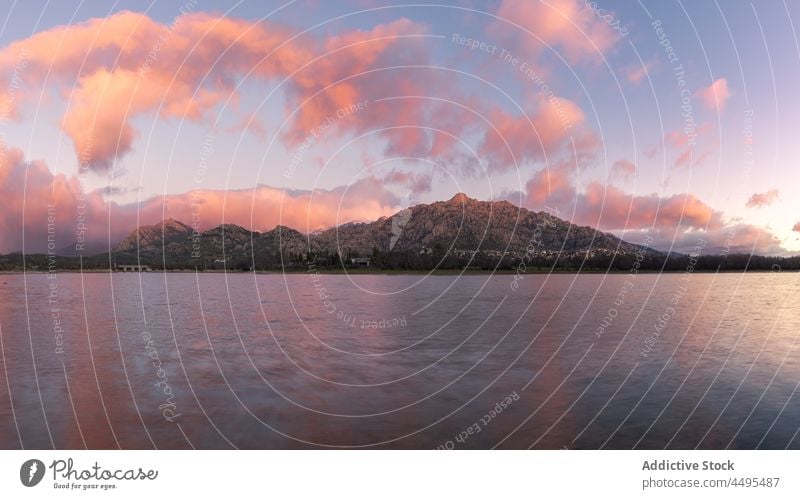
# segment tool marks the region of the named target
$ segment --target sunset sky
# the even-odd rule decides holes
[[[207,229],[226,221],[261,231],[282,224],[307,232],[354,220],[372,220],[414,204],[449,199],[458,191],[482,200],[507,200],[535,211],[547,209],[574,223],[594,226],[638,244],[652,234],[659,249],[691,250],[702,237],[710,251],[791,254],[800,251],[800,139],[800,48],[793,24],[800,24],[800,5],[794,2],[654,2],[561,0],[440,2],[438,6],[403,6],[401,2],[369,1],[120,2],[35,0],[15,3],[0,26],[0,200],[0,252],[46,250],[48,217],[53,217],[58,248],[69,246],[82,233],[95,243],[114,244],[136,226],[172,217]]]

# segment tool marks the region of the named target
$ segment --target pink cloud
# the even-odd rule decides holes
[[[580,192],[575,188],[572,173],[563,168],[538,171],[528,183],[523,203],[530,208],[556,210],[565,218],[576,224],[593,226],[617,234],[630,242],[639,243],[646,234],[653,238],[652,246],[658,249],[685,252],[693,251],[701,238],[705,243],[704,252],[708,254],[733,253],[784,254],[780,239],[767,229],[747,224],[725,222],[722,213],[691,194],[680,194],[664,197],[654,195],[631,195],[615,187],[595,182],[588,185],[584,192]],[[800,222],[794,228],[800,233]]]
[[[547,2],[518,0],[503,0],[495,14],[500,18],[489,26],[489,33],[506,44],[516,46],[531,65],[534,58],[549,47],[561,53],[569,62],[574,63],[584,60],[600,60],[605,52],[611,48],[619,38],[618,34],[588,6],[586,2],[579,0],[551,0]]]
[[[674,165],[677,167],[692,168],[690,167],[702,166],[708,158],[715,152],[709,148],[701,151],[697,151],[689,146],[681,152],[674,161]]]
[[[263,185],[241,190],[196,190],[181,194],[155,196],[137,203],[120,204],[106,200],[100,190],[81,194],[79,178],[52,174],[43,162],[25,162],[20,151],[0,149],[0,196],[4,201],[4,208],[0,214],[0,253],[21,250],[24,243],[26,252],[43,252],[48,250],[48,227],[52,228],[53,249],[58,250],[73,245],[81,234],[86,237],[85,247],[100,251],[114,245],[138,225],[156,223],[168,217],[187,223],[198,222],[202,231],[224,223],[232,223],[254,230],[269,230],[280,224],[308,232],[352,221],[368,221],[394,213],[399,205],[399,199],[385,188],[383,182],[370,178],[331,190],[288,191]],[[83,227],[79,226],[78,213],[84,217]]]
[[[697,250],[699,241],[703,241],[701,254],[754,254],[773,255],[784,254],[785,250],[781,245],[780,239],[768,230],[749,224],[733,224],[717,229],[684,231],[664,230],[648,230],[644,232],[637,231],[636,237],[630,237],[631,242],[636,242],[636,238],[642,240],[646,234],[653,238],[652,247],[687,253]]]
[[[79,208],[89,222],[85,224],[89,227],[96,226],[94,222],[103,220],[103,212],[108,206],[99,192],[81,193],[77,177],[69,178],[63,174],[53,175],[44,163],[39,161],[25,162],[21,150],[1,148],[0,165],[0,196],[3,200],[3,209],[0,215],[0,233],[4,234],[0,242],[0,254],[24,249],[28,252],[49,250],[56,251],[74,243],[78,236],[77,216]],[[98,232],[95,241],[103,241]]]
[[[629,82],[634,84],[638,84],[647,77],[652,69],[656,65],[652,62],[647,61],[640,65],[631,68],[626,71],[625,76]]]
[[[372,132],[385,142],[386,155],[425,156],[453,164],[470,161],[457,139],[480,128],[480,150],[494,171],[509,169],[513,163],[505,141],[519,160],[540,160],[573,142],[583,160],[598,146],[598,140],[584,124],[586,116],[575,102],[540,92],[528,97],[532,111],[530,119],[490,107],[481,99],[468,96],[453,85],[452,74],[427,68],[414,69],[407,66],[427,64],[430,48],[421,38],[427,28],[405,18],[364,30],[350,30],[328,38],[294,37],[297,30],[272,22],[254,22],[198,12],[180,16],[172,25],[161,24],[140,13],[122,12],[103,19],[94,19],[67,27],[55,27],[0,50],[0,67],[10,70],[21,52],[26,54],[26,87],[56,87],[69,105],[61,123],[84,169],[105,170],[134,147],[139,135],[133,120],[144,113],[170,119],[212,122],[217,107],[229,99],[235,102],[241,78],[282,82],[287,122],[274,131],[289,149],[299,146],[324,125],[327,139]],[[603,48],[610,47],[609,28],[577,1],[558,1],[547,7],[505,1],[500,10],[511,16],[521,11],[525,22],[536,24],[548,40],[583,58],[593,41]],[[262,137],[267,131],[251,111],[226,130],[231,132],[250,131]],[[389,96],[446,96],[457,104],[431,98],[384,99]],[[478,118],[486,115],[500,132],[496,133]],[[576,43],[573,31],[583,35],[584,41]],[[17,100],[10,110],[15,112],[24,100]],[[559,23],[552,27],[545,19]]]
[[[772,189],[764,193],[754,193],[748,200],[745,207],[752,208],[759,208],[770,205],[777,201],[779,197],[779,191],[776,189]]]
[[[719,138],[716,133],[716,128],[713,123],[705,122],[692,129],[681,129],[669,131],[665,136],[665,144],[678,153],[673,164],[677,167],[686,168],[702,166],[705,162],[720,146]]]
[[[310,37],[294,38],[295,30],[272,22],[254,22],[201,13],[189,13],[178,18],[172,25],[159,24],[143,14],[123,12],[104,18],[47,30],[8,46],[0,52],[0,67],[9,75],[20,55],[24,53],[26,88],[56,86],[69,105],[61,125],[74,144],[76,156],[91,169],[107,170],[115,159],[130,151],[138,135],[130,120],[144,113],[156,113],[158,117],[205,121],[217,105],[236,97],[238,80],[243,77],[284,82],[288,113],[297,110],[281,137],[290,145],[300,143],[327,119],[335,121],[335,131],[360,131],[394,124],[401,111],[411,118],[418,115],[423,103],[380,103],[376,101],[388,87],[422,95],[432,84],[429,78],[417,78],[394,71],[372,71],[395,64],[424,63],[427,57],[422,43],[416,38],[425,31],[420,25],[404,19],[377,26],[369,31],[354,30],[319,41]],[[11,103],[8,95],[0,95],[9,105],[9,115],[16,115],[23,98]],[[366,101],[373,105],[366,113],[348,111],[352,105]],[[260,134],[257,121],[247,120],[248,129]]]
[[[495,130],[487,130],[478,152],[496,169],[501,171],[513,168],[515,160],[519,163],[529,160],[542,160],[568,148],[571,138],[577,150],[575,152],[580,155],[593,152],[599,144],[596,138],[584,125],[585,115],[578,105],[566,99],[538,94],[533,98],[535,110],[527,116],[523,115],[515,116],[497,108],[490,112],[489,118]]]
[[[26,54],[25,78],[29,88],[55,86],[70,104],[61,124],[65,132],[73,141],[76,155],[87,167],[101,170],[109,167],[114,160],[130,151],[137,134],[129,121],[142,113],[156,113],[163,118],[199,120],[215,106],[235,92],[235,77],[251,70],[257,77],[272,78],[287,74],[312,57],[312,51],[301,43],[281,45],[291,36],[291,30],[272,23],[254,23],[198,13],[183,15],[170,26],[158,23],[143,14],[123,12],[108,17],[50,29],[8,46],[0,54],[0,67],[7,69],[18,53]]]
[[[654,194],[641,196],[630,195],[615,187],[593,181],[577,200],[578,210],[576,214],[580,223],[596,226],[608,230],[619,230],[640,229],[652,227],[667,228],[719,228],[723,226],[721,213],[715,210],[691,194],[678,194],[667,197],[660,197]]]
[[[630,178],[636,174],[636,165],[632,162],[625,159],[621,159],[614,162],[611,169],[611,174],[613,177],[624,178]]]
[[[698,90],[696,94],[707,108],[713,111],[722,112],[724,109],[726,103],[731,94],[728,88],[728,84],[726,78],[720,78],[715,81],[708,87]]]
[[[406,19],[402,19],[365,31],[357,30],[329,38],[319,50],[319,59],[293,76],[288,91],[293,98],[295,117],[283,136],[290,145],[302,143],[313,129],[328,120],[333,120],[337,129],[351,130],[359,133],[386,126],[419,125],[430,102],[412,99],[395,101],[382,99],[387,88],[393,88],[396,95],[426,95],[425,87],[435,87],[430,71],[400,70],[380,70],[385,67],[418,64],[424,64],[428,56],[418,37],[426,32],[423,27]],[[410,138],[395,146],[401,151],[414,149],[419,142],[412,129],[408,129]],[[365,101],[366,109],[350,112],[351,105]]]
[[[552,207],[567,207],[576,198],[576,189],[573,184],[571,177],[572,173],[568,169],[567,165],[562,163],[539,171],[526,183],[526,203],[531,206],[541,209],[548,209]]]
[[[692,138],[699,139],[712,137],[716,129],[715,125],[710,122],[700,123],[694,130],[679,129],[668,131],[665,135],[666,144],[675,149],[683,149],[692,145]]]
[[[332,190],[288,191],[263,185],[249,189],[235,190],[196,190],[181,194],[160,196],[147,200],[140,204],[139,210],[155,219],[170,218],[181,220],[192,220],[193,213],[199,219],[203,230],[225,223],[233,223],[252,230],[268,230],[280,224],[305,232],[310,232],[352,221],[370,221],[393,213],[399,202],[394,195],[385,190],[382,183],[375,179],[364,179],[352,185],[340,187]],[[166,216],[160,215],[162,207]]]

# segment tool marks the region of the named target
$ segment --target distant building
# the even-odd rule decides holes
[[[371,263],[371,259],[369,258],[351,258],[351,263],[353,266],[360,267],[369,267]]]
[[[152,270],[150,266],[146,265],[117,265],[116,268],[117,271],[126,272],[148,272]]]

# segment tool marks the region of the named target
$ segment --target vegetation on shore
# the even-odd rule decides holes
[[[638,267],[636,255],[594,255],[567,253],[562,255],[536,256],[524,259],[507,256],[496,258],[478,255],[468,257],[446,256],[437,260],[436,255],[401,255],[383,256],[378,251],[370,260],[370,267],[364,267],[346,263],[337,257],[321,257],[311,254],[272,255],[270,259],[262,259],[255,267],[252,260],[242,259],[227,261],[171,261],[160,258],[132,259],[128,257],[122,258],[125,264],[143,266],[150,271],[184,271],[235,272],[252,271],[270,273],[344,273],[371,274],[400,273],[427,273],[432,271],[444,274],[497,272],[495,273],[604,272],[626,273],[635,268],[640,272],[685,272],[690,265],[693,271],[789,271],[800,270],[800,257],[783,257],[740,254],[728,255],[701,255],[694,257],[681,254],[646,254],[641,256]],[[0,271],[10,272],[93,271],[120,270],[120,255],[109,253],[87,257],[70,257],[39,254],[26,255],[15,253],[0,257]]]

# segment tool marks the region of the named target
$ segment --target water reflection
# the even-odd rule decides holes
[[[796,394],[800,365],[796,345],[799,318],[796,274],[697,274],[687,286],[681,275],[639,275],[631,286],[627,275],[527,275],[513,291],[512,276],[327,275],[177,274],[113,274],[5,275],[0,291],[3,367],[0,372],[0,448],[289,448],[313,446],[432,448],[444,445],[461,448],[785,448],[799,447],[800,403]]]

